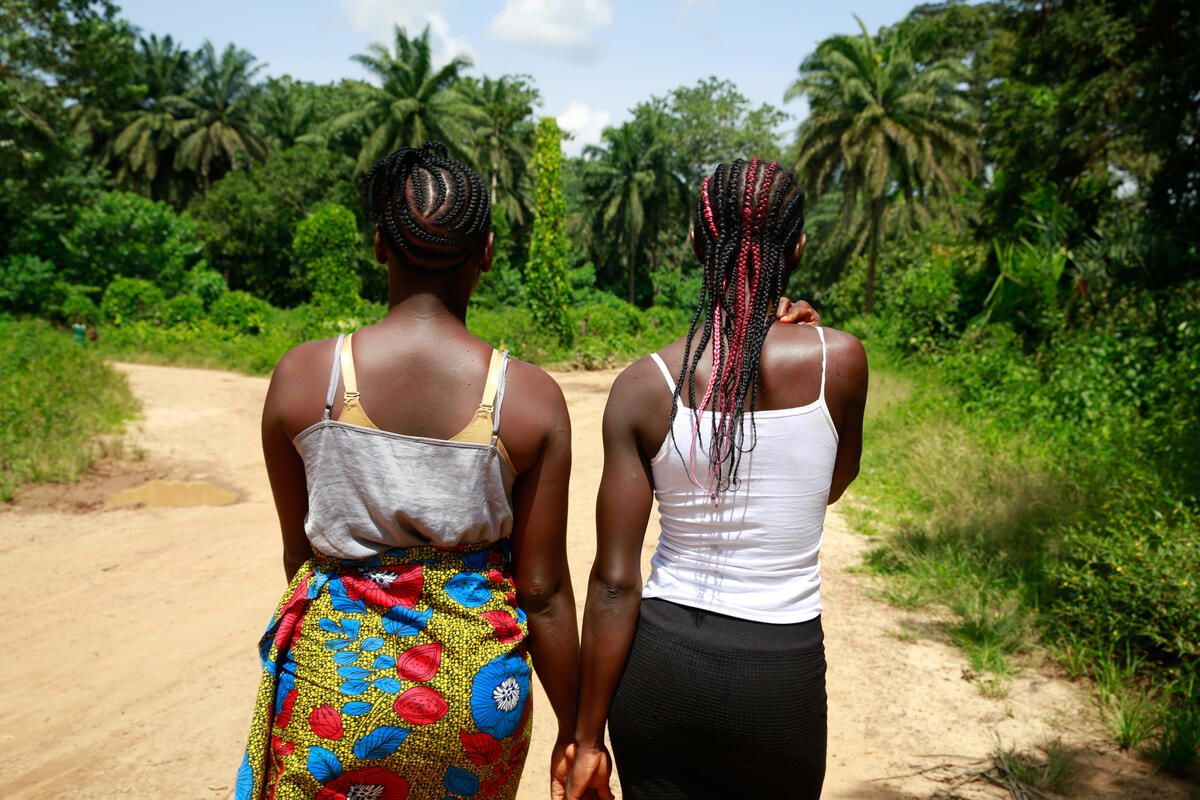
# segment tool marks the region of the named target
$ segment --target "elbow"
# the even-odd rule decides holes
[[[592,591],[603,604],[618,604],[632,597],[640,597],[642,586],[640,574],[623,571],[611,572],[595,570],[591,577]]]
[[[545,615],[553,612],[561,595],[562,581],[538,581],[534,580],[523,586],[518,586],[518,602],[521,609],[528,615]]]
[[[827,505],[831,505],[837,502],[843,495],[859,474],[859,466],[855,465],[845,476],[839,476],[834,480],[831,486],[827,501]]]

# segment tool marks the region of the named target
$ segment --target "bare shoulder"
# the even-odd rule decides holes
[[[637,422],[646,412],[655,411],[664,401],[669,403],[669,395],[661,370],[650,356],[645,356],[630,364],[619,373],[611,387],[606,409],[618,411],[631,422]]]
[[[852,334],[838,329],[825,327],[824,331],[826,344],[829,356],[831,370],[836,366],[847,374],[865,375],[867,371],[867,358],[864,346],[859,339]]]
[[[320,364],[324,365],[326,378],[331,367],[336,339],[323,339],[303,343],[287,351],[279,360],[272,374],[272,383],[304,380],[310,377]]]
[[[508,386],[530,396],[530,399],[544,401],[550,404],[564,402],[561,388],[551,375],[545,370],[532,364],[510,357],[507,375]]]
[[[504,405],[505,416],[513,415],[534,424],[540,421],[543,427],[551,428],[564,423],[569,424],[565,399],[560,386],[548,372],[541,368],[526,362],[510,358],[507,372]]]
[[[264,409],[264,419],[275,419],[293,436],[321,417],[333,358],[334,338],[304,343],[293,348],[282,356],[273,371]]]

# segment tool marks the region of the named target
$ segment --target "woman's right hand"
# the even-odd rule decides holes
[[[566,800],[580,800],[580,798],[597,797],[601,800],[615,800],[609,784],[611,776],[612,766],[611,758],[607,750],[602,744],[588,746],[572,745],[574,753],[569,755],[572,759],[571,770],[567,781],[566,792]]]

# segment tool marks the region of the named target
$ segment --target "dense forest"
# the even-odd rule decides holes
[[[139,31],[105,0],[0,0],[0,307],[7,338],[49,335],[47,323],[97,326],[101,354],[265,372],[294,343],[364,324],[384,313],[385,275],[368,257],[370,228],[357,202],[357,183],[376,158],[395,147],[439,139],[491,184],[497,260],[473,302],[469,323],[479,335],[537,363],[609,366],[643,354],[682,333],[698,295],[700,278],[686,239],[698,181],[719,161],[758,154],[796,169],[808,193],[809,250],[789,290],[867,342],[883,404],[872,414],[856,515],[861,527],[883,535],[870,567],[891,577],[895,603],[944,603],[958,620],[949,629],[995,689],[1036,642],[1074,674],[1090,677],[1115,738],[1181,775],[1195,768],[1200,715],[1200,224],[1200,8],[1181,1],[1049,0],[927,4],[887,28],[831,37],[798,58],[786,100],[805,97],[810,113],[793,128],[781,108],[755,104],[718,76],[647,99],[578,158],[563,158],[559,126],[541,117],[538,87],[528,75],[479,75],[464,57],[440,64],[431,56],[429,32],[400,30],[353,58],[370,79],[317,84],[267,74],[252,54],[233,45],[186,51],[166,32]],[[7,344],[2,374],[16,374],[38,348]],[[6,387],[4,411],[22,401]]]

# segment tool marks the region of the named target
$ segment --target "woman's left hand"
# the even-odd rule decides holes
[[[822,325],[820,315],[812,305],[804,300],[792,301],[785,297],[781,297],[776,312],[777,320],[784,323],[818,326]]]
[[[551,800],[563,800],[566,796],[566,787],[575,754],[575,745],[569,738],[565,739],[560,737],[556,742],[551,754],[550,775],[551,780],[550,791]]]

